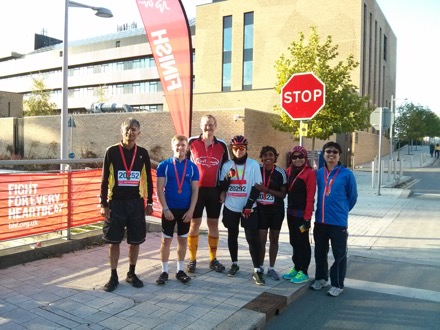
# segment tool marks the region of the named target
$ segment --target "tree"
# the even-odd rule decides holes
[[[103,103],[107,102],[106,87],[108,87],[104,84],[105,85],[100,85],[97,90],[97,96],[98,98],[97,103]]]
[[[397,108],[398,117],[396,118],[395,123],[396,130],[399,141],[405,141],[410,142],[414,140],[419,141],[428,136],[432,137],[436,136],[440,136],[440,118],[428,108],[421,105],[416,105],[411,102],[406,102]]]
[[[325,42],[321,44],[321,39],[317,32],[316,27],[311,27],[308,42],[305,42],[305,36],[303,32],[299,32],[299,40],[292,42],[289,48],[290,56],[282,55],[275,65],[277,72],[277,80],[275,90],[280,93],[283,86],[293,74],[305,72],[312,72],[322,80],[326,87],[326,104],[316,116],[308,122],[308,136],[325,140],[335,133],[345,133],[369,127],[369,116],[372,110],[369,106],[369,98],[360,96],[355,85],[351,81],[351,72],[359,65],[351,54],[345,61],[337,61],[338,53],[338,45],[332,45],[332,36],[327,36]],[[298,135],[299,129],[299,121],[292,120],[282,109],[280,105],[275,105],[274,110],[281,115],[272,125],[277,129]]]
[[[43,78],[38,79],[33,77],[33,86],[32,91],[30,95],[27,99],[23,101],[24,109],[24,116],[34,116],[53,115],[57,107],[56,103],[50,101],[50,92],[46,86]]]

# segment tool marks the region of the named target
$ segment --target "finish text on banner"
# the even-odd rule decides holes
[[[158,70],[161,82],[172,119],[177,134],[182,134],[188,137],[191,133],[192,101],[192,79],[193,75],[192,52],[192,45],[188,21],[183,6],[179,0],[136,0],[137,4]]]

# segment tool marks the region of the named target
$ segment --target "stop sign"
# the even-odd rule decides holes
[[[325,84],[311,72],[309,73],[304,73],[294,74],[284,85],[281,90],[281,106],[286,113],[294,120],[305,120],[312,119],[321,109],[325,104]]]

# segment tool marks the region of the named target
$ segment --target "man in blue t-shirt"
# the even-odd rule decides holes
[[[191,279],[184,271],[184,262],[187,246],[187,240],[190,224],[198,197],[199,183],[199,172],[197,166],[186,157],[188,145],[188,138],[182,135],[177,135],[172,138],[171,144],[174,156],[163,161],[158,165],[157,172],[157,195],[163,209],[162,218],[162,240],[160,250],[162,265],[162,272],[156,281],[157,284],[164,284],[168,279],[168,263],[170,251],[170,247],[173,237],[175,225],[177,224],[177,253],[178,257],[176,278],[183,283],[187,282]]]

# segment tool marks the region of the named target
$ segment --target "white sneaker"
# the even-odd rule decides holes
[[[343,289],[341,288],[336,287],[332,286],[328,292],[327,295],[334,297],[336,297],[340,295],[343,291]]]
[[[327,281],[323,280],[325,279],[322,279],[318,280],[314,280],[312,284],[311,283],[310,288],[317,291],[328,285]]]

